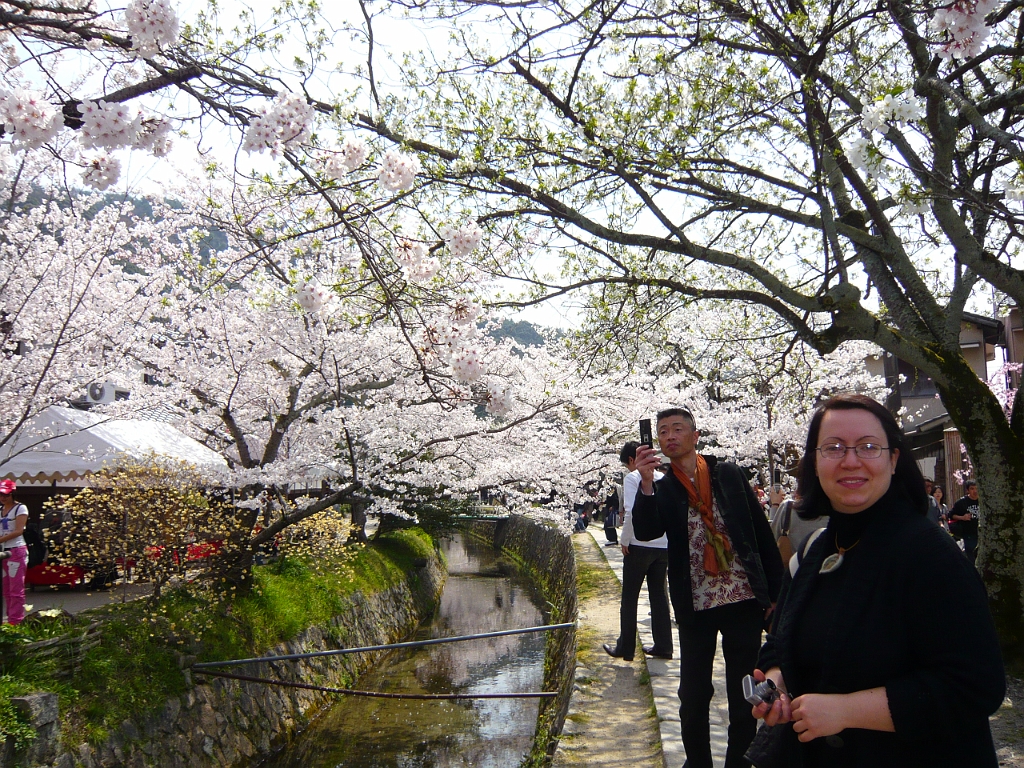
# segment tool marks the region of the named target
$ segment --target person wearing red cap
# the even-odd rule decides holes
[[[13,480],[0,480],[0,505],[2,512],[0,519],[0,544],[9,554],[9,558],[0,564],[4,568],[3,579],[3,595],[6,606],[8,624],[19,624],[23,621],[25,613],[25,575],[27,568],[28,549],[23,534],[29,513],[24,504],[16,503],[13,497],[16,485]]]

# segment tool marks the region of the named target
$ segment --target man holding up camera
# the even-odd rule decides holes
[[[699,435],[693,415],[684,408],[670,408],[657,414],[657,434],[661,451],[671,461],[671,471],[655,482],[654,473],[660,462],[654,450],[642,445],[637,449],[635,465],[642,479],[633,507],[634,534],[645,541],[667,534],[671,599],[679,628],[681,669],[679,693],[682,739],[687,758],[684,768],[712,768],[709,714],[713,692],[712,674],[718,634],[722,633],[730,723],[725,768],[746,768],[750,765],[743,757],[756,731],[756,722],[743,695],[742,680],[756,665],[762,633],[775,604],[782,583],[783,565],[768,522],[742,468],[696,452]]]

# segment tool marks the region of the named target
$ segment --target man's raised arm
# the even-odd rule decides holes
[[[633,504],[632,514],[634,534],[638,540],[647,541],[655,539],[665,534],[666,530],[659,512],[655,494],[654,475],[660,464],[656,451],[642,444],[637,449],[635,466],[640,474],[640,482]]]

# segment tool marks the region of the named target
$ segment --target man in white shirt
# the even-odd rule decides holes
[[[620,540],[623,556],[622,591],[620,609],[620,635],[615,645],[603,644],[604,650],[612,656],[629,660],[634,659],[637,633],[637,602],[642,585],[646,577],[651,610],[654,644],[643,649],[648,656],[671,659],[673,654],[673,640],[666,577],[668,565],[668,538],[664,535],[650,541],[639,541],[633,536],[632,514],[633,504],[640,481],[640,473],[634,469],[636,450],[639,443],[631,441],[625,444],[620,454],[620,460],[628,471],[623,483],[623,505],[625,512]],[[656,472],[656,479],[661,479],[661,474]]]

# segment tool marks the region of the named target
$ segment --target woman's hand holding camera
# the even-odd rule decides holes
[[[885,689],[881,687],[848,694],[804,694],[791,700],[785,691],[781,671],[777,666],[765,672],[754,670],[753,677],[759,682],[771,678],[779,690],[780,697],[770,705],[763,703],[752,708],[752,713],[755,718],[764,720],[767,725],[776,725],[791,722],[800,742],[808,742],[814,739],[834,735],[848,728],[858,728],[894,732]]]
[[[770,705],[765,703],[758,704],[752,708],[752,713],[755,718],[764,720],[766,724],[772,726],[788,722],[793,719],[790,699],[786,691],[781,671],[777,666],[768,670],[768,673],[755,669],[752,675],[757,682],[762,682],[767,679],[771,679],[775,684],[779,693],[779,698]]]

